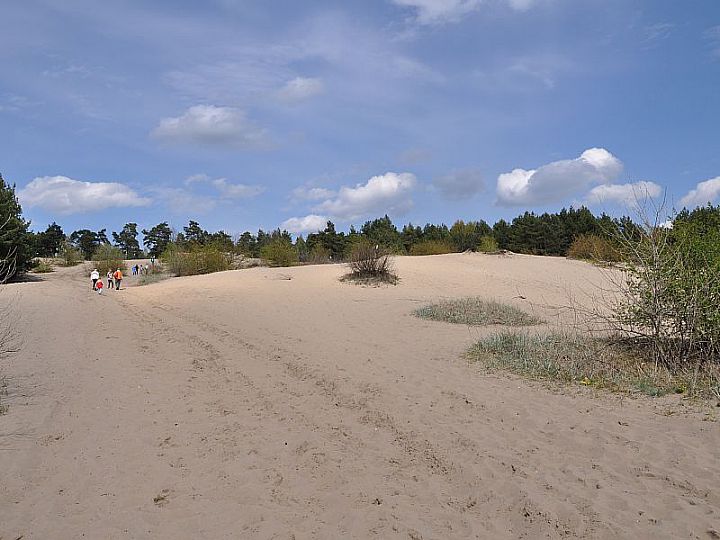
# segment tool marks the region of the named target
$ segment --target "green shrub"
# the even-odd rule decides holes
[[[331,253],[327,248],[320,244],[316,244],[312,249],[308,255],[307,262],[311,264],[325,264],[331,262]]]
[[[169,273],[175,276],[186,276],[210,273],[229,270],[232,268],[232,256],[219,250],[213,246],[192,245],[182,250],[177,244],[171,243],[162,254],[161,259],[164,266]]]
[[[278,238],[271,241],[261,249],[261,258],[265,259],[272,267],[285,267],[297,264],[299,259],[297,251],[290,241],[284,238]]]
[[[454,251],[453,247],[447,242],[435,240],[426,240],[413,245],[410,249],[410,255],[414,256],[437,255],[451,253]]]
[[[414,312],[415,316],[431,320],[475,326],[496,325],[521,326],[540,324],[542,320],[512,306],[494,301],[489,301],[475,297],[443,301],[420,308]]]
[[[575,238],[569,248],[566,257],[575,259],[586,260],[596,262],[620,262],[622,259],[621,252],[613,242],[606,238],[591,234],[583,234]]]
[[[109,270],[113,272],[119,268],[124,272],[127,269],[124,261],[123,254],[120,249],[109,244],[101,244],[96,250],[92,258],[92,263],[95,268],[97,268],[101,276],[104,277]]]
[[[80,250],[76,248],[66,240],[62,243],[60,251],[60,259],[62,266],[67,267],[75,266],[80,263],[83,259]]]
[[[494,237],[486,235],[481,237],[477,247],[477,252],[490,253],[496,253],[499,249],[498,244]]]

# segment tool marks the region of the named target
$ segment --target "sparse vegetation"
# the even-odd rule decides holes
[[[719,372],[706,372],[694,383],[692,371],[675,371],[663,366],[656,367],[652,362],[648,362],[643,352],[630,344],[611,339],[586,336],[567,332],[541,333],[527,334],[515,331],[503,331],[491,335],[481,340],[469,350],[468,356],[471,360],[480,362],[490,369],[500,369],[531,378],[545,379],[619,391],[637,392],[652,396],[658,396],[670,393],[690,393],[704,397],[718,397]]]
[[[494,301],[490,301],[475,297],[443,301],[420,308],[414,312],[415,316],[426,319],[457,324],[463,324],[473,326],[501,325],[514,326],[526,326],[540,324],[544,322],[539,318],[531,315],[513,306]]]
[[[348,264],[350,271],[347,275],[343,277],[343,280],[364,284],[376,285],[383,284],[390,284],[395,285],[399,280],[397,275],[394,270],[390,256],[385,250],[364,240],[355,243],[350,255]]]
[[[141,275],[138,280],[137,285],[140,286],[150,285],[173,277],[168,273],[160,271],[153,271],[150,273]]]

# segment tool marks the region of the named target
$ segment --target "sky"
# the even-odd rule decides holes
[[[179,231],[191,218],[207,229],[236,233],[281,227],[299,235],[315,231],[331,219],[341,230],[387,214],[398,224],[510,218],[526,211],[542,212],[586,204],[596,213],[627,214],[646,196],[665,202],[668,210],[720,202],[720,0],[351,0],[343,1],[249,0],[157,1],[24,0],[0,6],[0,173],[15,185],[24,213],[37,231],[56,220],[68,233],[79,228],[120,230],[125,222],[136,222],[142,230],[165,220]]]

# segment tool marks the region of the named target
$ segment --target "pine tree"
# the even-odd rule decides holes
[[[3,278],[10,279],[28,269],[32,254],[32,238],[28,230],[29,222],[23,219],[21,207],[15,194],[15,186],[6,183],[0,174],[0,265],[5,268]]]

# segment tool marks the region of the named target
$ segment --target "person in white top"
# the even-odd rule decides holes
[[[112,289],[114,285],[113,280],[113,274],[112,270],[108,270],[107,275],[107,286],[108,290],[111,290]]]
[[[97,282],[100,278],[100,275],[97,269],[94,269],[91,273],[90,277],[92,281],[92,286],[93,290],[96,290],[96,286]]]

